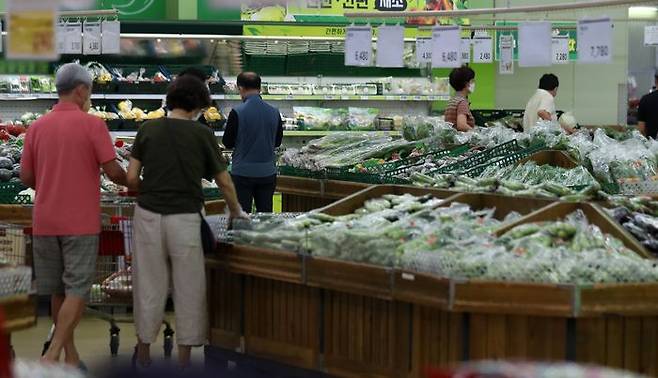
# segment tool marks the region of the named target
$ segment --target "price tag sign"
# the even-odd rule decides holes
[[[565,35],[566,36],[557,36],[552,38],[552,64],[565,64],[569,63],[569,37]]]
[[[653,46],[658,45],[658,25],[649,25],[644,27],[644,44],[647,46]]]
[[[346,29],[345,46],[345,66],[371,66],[372,60],[372,28],[368,26],[366,27],[349,27]]]
[[[404,67],[404,62],[403,58],[404,52],[404,26],[381,26],[378,28],[377,49],[377,54],[376,61],[377,67],[394,68]]]
[[[499,74],[506,75],[510,75],[514,73],[513,54],[514,45],[514,41],[513,36],[509,35],[501,35],[499,42],[500,49],[499,66]]]
[[[120,21],[110,21],[106,20],[101,22],[102,36],[102,54],[120,54]]]
[[[79,22],[72,22],[70,23],[65,23],[62,28],[59,40],[61,43],[62,48],[59,52],[62,54],[82,54],[82,24]]]
[[[409,100],[409,96],[403,95],[398,98],[402,101],[407,101]]]
[[[101,26],[100,22],[93,22],[85,21],[83,25],[83,55],[101,55]]]
[[[471,60],[471,39],[469,38],[462,38],[461,43],[461,57],[462,63],[469,63]]]
[[[439,68],[451,68],[460,67],[462,63],[461,58],[461,28],[458,26],[435,26],[432,31],[432,67]]]
[[[473,39],[473,63],[493,63],[493,39],[489,37],[482,37]]]
[[[552,61],[551,57],[552,45],[552,30],[550,22],[543,21],[539,22],[524,22],[519,24],[518,29],[519,47],[518,58],[520,67],[539,67],[550,66]]]
[[[610,18],[603,18],[601,19],[595,19],[579,20],[577,28],[578,54],[578,61],[582,63],[610,63],[612,60],[612,24]]]
[[[419,64],[430,64],[432,61],[432,38],[417,38],[416,43],[416,59]]]

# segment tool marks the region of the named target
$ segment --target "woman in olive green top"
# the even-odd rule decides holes
[[[166,102],[170,112],[167,118],[147,122],[140,128],[132,148],[128,177],[129,187],[139,192],[133,225],[135,250],[132,262],[132,276],[135,322],[139,341],[136,351],[136,361],[141,367],[150,365],[149,345],[155,342],[164,318],[164,311],[171,281],[176,317],[176,332],[180,367],[189,367],[191,347],[205,344],[207,337],[206,283],[200,227],[204,198],[201,184],[202,178],[215,179],[224,196],[232,217],[246,217],[237,200],[234,187],[215,137],[210,129],[196,121],[203,109],[210,105],[210,95],[206,85],[196,77],[187,75],[179,78],[169,86]]]

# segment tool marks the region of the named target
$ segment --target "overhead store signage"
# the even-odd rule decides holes
[[[514,73],[513,55],[514,43],[514,39],[512,35],[501,35],[499,42],[500,53],[499,60],[499,74],[509,75]]]
[[[358,26],[354,27],[349,27],[346,29],[345,46],[345,66],[371,66],[372,60],[372,30],[370,26]]]
[[[432,67],[437,68],[452,68],[461,66],[462,62],[461,47],[461,28],[458,26],[437,26],[432,29]]]
[[[578,61],[581,63],[610,63],[612,60],[612,24],[610,18],[603,18],[599,19],[587,19],[578,21],[578,25],[577,29],[578,35]]]
[[[97,21],[89,22],[91,21],[85,21],[83,25],[83,55],[101,55],[101,23]]]
[[[461,57],[462,63],[469,63],[471,60],[471,39],[469,38],[462,38],[461,43]]]
[[[432,60],[432,38],[417,38],[416,43],[416,59],[419,64],[431,64]]]
[[[378,28],[377,47],[377,52],[376,63],[378,67],[391,67],[395,68],[404,67],[404,62],[403,58],[404,54],[404,26],[387,26],[383,25]]]
[[[120,54],[120,21],[112,21],[106,20],[102,22],[102,54]]]
[[[7,35],[8,39],[7,48],[7,59],[16,59],[56,60],[58,56],[56,46],[56,39],[57,1],[29,0],[10,0],[7,5]]]
[[[569,36],[554,36],[552,39],[552,64],[565,64],[569,62]]]
[[[473,63],[493,63],[493,39],[490,37],[477,37],[473,39]]]
[[[551,56],[552,48],[552,36],[551,23],[547,21],[539,22],[524,22],[519,24],[518,29],[519,59],[519,67],[543,67],[550,66],[552,62]]]
[[[655,45],[653,46],[658,45],[658,25],[647,25],[644,29],[644,44],[648,46]]]

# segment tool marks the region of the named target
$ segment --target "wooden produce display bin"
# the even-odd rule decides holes
[[[286,251],[277,251],[249,246],[223,244],[220,249],[223,260],[227,267],[232,272],[242,274],[294,283],[302,283],[302,257],[295,253]]]
[[[8,334],[29,328],[35,325],[37,321],[37,307],[36,296],[24,295],[17,295],[1,299],[0,300],[0,308],[1,306],[4,313],[5,321],[3,327],[4,332]]]
[[[368,184],[328,180],[304,178],[289,176],[279,176],[277,179],[277,191],[281,193],[282,197],[282,212],[305,212],[328,205],[339,199],[341,199],[361,190],[368,187]]]
[[[206,276],[208,291],[208,303],[209,337],[210,345],[231,350],[239,349],[242,345],[242,317],[244,286],[242,276],[228,270],[226,265],[218,256],[206,257]]]
[[[529,161],[534,161],[538,165],[548,165],[570,169],[578,167],[579,165],[576,161],[563,151],[555,150],[544,150],[535,153],[528,157],[518,162],[517,165],[521,165]]]
[[[635,316],[658,315],[658,283],[635,283],[631,284],[600,284],[588,286],[581,286],[577,287],[576,295],[577,317],[592,317],[608,315],[629,316]]]

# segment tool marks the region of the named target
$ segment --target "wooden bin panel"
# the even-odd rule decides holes
[[[222,244],[221,249],[224,253],[220,254],[225,261],[229,270],[233,272],[246,274],[264,278],[268,278],[295,283],[302,283],[302,264],[301,257],[294,253],[283,251],[277,251],[247,246],[235,246]]]
[[[517,165],[523,164],[529,161],[534,161],[538,165],[548,165],[570,169],[575,168],[579,165],[576,161],[567,154],[562,151],[556,150],[546,150],[537,152],[526,158],[517,163]]]
[[[209,333],[210,345],[233,350],[240,348],[241,330],[242,298],[242,276],[240,275],[228,272],[221,263],[211,260],[207,260],[206,266],[207,276],[209,324]]]
[[[442,278],[435,275],[406,271],[400,271],[396,270],[394,273],[393,294],[393,298],[400,301],[435,307],[441,309],[447,309],[450,303],[450,280]]]
[[[639,284],[617,284],[595,285],[591,287],[584,287],[578,288],[580,304],[578,314],[579,317],[586,317],[603,315],[607,314],[626,315],[651,315],[658,314],[658,284],[654,283],[641,283]]]
[[[507,215],[513,211],[525,215],[546,207],[556,202],[549,199],[525,197],[512,197],[495,194],[471,193],[463,193],[451,198],[448,203],[463,203],[469,205],[473,210],[490,209],[495,209],[494,217],[500,220],[504,219]]]
[[[512,282],[495,282],[479,281],[453,282],[453,294],[452,310],[468,312],[481,313],[516,314],[572,317],[575,311],[574,306],[575,290],[573,286],[516,283]]]
[[[470,360],[489,359],[517,359],[543,361],[563,361],[566,357],[566,318],[517,315],[479,314],[469,314],[469,321],[470,327],[468,356]]]
[[[309,369],[313,369],[318,367],[320,324],[320,297],[319,290],[301,285],[249,276],[245,278],[245,287],[244,328],[246,353],[260,357],[273,359],[291,365]]]
[[[324,290],[324,348],[325,366],[328,373],[333,375],[357,377],[387,377],[408,375],[409,369],[409,318],[410,306],[407,304],[328,290]]]
[[[372,265],[322,258],[308,258],[306,261],[306,283],[311,286],[341,291],[354,294],[366,295],[384,299],[392,299],[392,293],[393,269]]]
[[[4,319],[3,330],[8,334],[29,328],[35,325],[37,321],[37,296],[21,295],[9,297],[0,300],[0,307],[4,313]]]
[[[327,180],[325,183],[324,191],[324,195],[329,198],[342,199],[367,188],[373,185],[368,184],[351,182],[345,181]]]
[[[454,366],[460,363],[464,358],[463,326],[464,314],[444,311],[436,308],[419,305],[413,305],[412,316],[411,377],[425,377],[424,371],[429,367],[439,367]]]
[[[618,368],[635,372],[650,376],[658,376],[658,316],[634,317],[607,316],[594,318],[582,318],[576,319],[576,361],[580,363],[591,363]]]
[[[281,199],[282,203],[282,212],[307,212],[315,209],[324,207],[334,202],[333,199],[320,198],[312,196],[305,196],[294,194],[286,193],[282,193]]]

